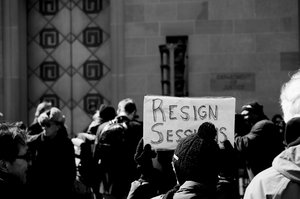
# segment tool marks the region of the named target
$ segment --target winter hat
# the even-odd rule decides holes
[[[50,122],[62,123],[62,125],[65,121],[65,117],[62,112],[58,108],[54,107],[51,108],[45,112],[43,113],[38,117],[38,121],[41,126],[43,126],[43,124]]]
[[[175,169],[177,180],[181,186],[185,181],[190,180],[198,182],[211,184],[213,187],[216,182],[218,173],[218,156],[220,151],[218,146],[216,142],[213,138],[215,138],[217,132],[215,127],[212,123],[206,122],[201,124],[199,128],[197,133],[190,135],[181,141],[177,146],[174,152],[173,160],[173,164]]]
[[[43,101],[45,102],[42,102],[38,105],[35,113],[35,117],[37,117],[44,112],[52,107],[52,106],[51,102]]]
[[[255,113],[259,115],[264,114],[263,111],[263,106],[257,102],[254,102],[247,104],[243,106],[242,105],[242,109],[241,113],[242,112],[246,110],[250,112],[251,112]]]
[[[288,147],[293,146],[300,144],[300,117],[294,117],[288,121],[286,125],[284,139],[285,139],[285,143]]]
[[[199,126],[197,134],[199,135],[199,137],[204,139],[205,140],[215,140],[217,133],[216,127],[214,126],[215,125],[209,122],[207,122],[203,123],[203,124]]]
[[[109,105],[101,104],[99,110],[99,115],[100,119],[104,122],[114,119],[116,116],[116,112],[115,108]]]

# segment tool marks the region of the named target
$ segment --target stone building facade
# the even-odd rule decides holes
[[[22,120],[30,124],[36,104],[44,97],[52,100],[61,108],[68,118],[67,123],[73,133],[82,131],[91,119],[91,115],[100,102],[116,105],[119,100],[125,97],[131,97],[137,102],[138,112],[142,120],[143,100],[144,95],[162,95],[162,55],[158,46],[176,43],[184,36],[186,49],[184,56],[185,70],[184,79],[188,97],[215,96],[231,96],[236,98],[236,110],[249,101],[256,100],[263,104],[266,114],[270,117],[276,113],[280,113],[279,100],[280,87],[299,66],[299,11],[298,0],[89,0],[1,0],[0,5],[0,110],[4,115],[3,120]],[[175,54],[171,61],[178,59],[179,53]]]

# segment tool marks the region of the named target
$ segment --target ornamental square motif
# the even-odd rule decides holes
[[[52,106],[55,107],[59,108],[59,97],[55,94],[47,94],[43,95],[40,99],[40,101],[44,101],[51,102]]]
[[[59,40],[59,35],[58,31],[54,28],[44,28],[40,33],[40,45],[44,48],[54,48],[58,46]]]
[[[102,37],[103,35],[103,34],[102,30],[98,27],[88,27],[90,28],[86,28],[83,32],[83,42],[85,46],[90,47],[97,47],[101,45],[103,41]]]
[[[40,66],[40,78],[44,81],[54,81],[58,79],[59,77],[59,64],[54,61],[44,61]]]
[[[102,0],[84,0],[82,1],[83,5],[83,11],[88,14],[95,14],[99,13],[102,9]]]
[[[103,99],[101,95],[99,94],[87,94],[84,98],[84,108],[85,112],[90,114],[94,114],[96,110],[97,110],[100,105],[101,104],[103,103]]]
[[[103,64],[99,61],[86,61],[84,64],[84,75],[85,79],[90,80],[99,80],[103,75]]]
[[[58,0],[39,0],[39,10],[42,15],[54,15],[58,12],[59,8],[59,4]]]

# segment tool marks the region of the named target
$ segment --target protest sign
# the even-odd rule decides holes
[[[206,97],[196,98],[180,97],[158,96],[145,96],[144,98],[143,119],[144,117],[143,128],[144,133],[143,138],[145,144],[151,144],[152,147],[158,150],[172,150],[176,148],[178,142],[183,138],[191,134],[196,133],[200,125],[205,122],[210,122],[214,124],[218,131],[218,137],[219,137],[225,134],[233,146],[234,142],[234,129],[235,107],[235,98],[231,97]]]

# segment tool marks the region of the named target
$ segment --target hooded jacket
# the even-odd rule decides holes
[[[281,152],[283,151],[284,147],[280,138],[280,134],[276,132],[276,127],[270,120],[264,119],[255,123],[252,127],[249,133],[243,136],[235,135],[235,143],[238,150],[245,159],[246,161],[246,166],[247,170],[250,180],[256,175],[260,172],[270,167],[274,158]]]
[[[194,199],[198,198],[205,199],[211,199],[215,198],[215,195],[211,192],[210,188],[205,185],[204,184],[193,181],[186,181],[179,187],[177,186],[173,189],[169,191],[165,194],[154,197],[151,199]]]
[[[286,199],[300,199],[300,144],[289,148],[282,152],[274,159],[271,167],[261,172],[256,176],[254,178],[248,186],[244,195],[244,199],[263,199],[267,198]]]

